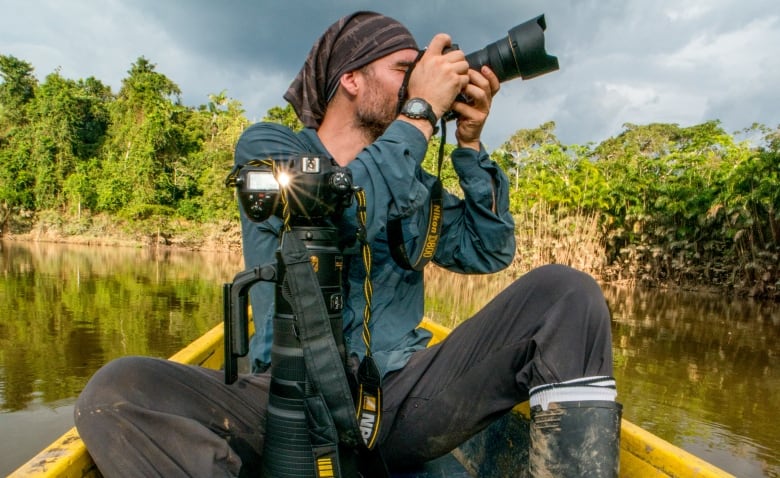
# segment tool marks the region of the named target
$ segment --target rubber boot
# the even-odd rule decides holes
[[[612,401],[585,401],[573,402],[550,403],[546,411],[540,406],[536,406],[531,409],[530,441],[529,463],[530,467],[530,476],[534,478],[614,478],[618,476],[619,464],[619,445],[622,405]]]

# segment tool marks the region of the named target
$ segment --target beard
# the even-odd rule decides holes
[[[364,104],[357,110],[355,121],[356,127],[363,132],[367,139],[372,143],[378,139],[395,119],[397,115],[397,96],[385,94],[383,96],[381,88],[378,87],[370,89],[371,93],[365,100]]]
[[[356,118],[356,127],[361,130],[367,139],[372,143],[380,137],[394,119],[394,114],[389,118],[385,115],[380,115],[372,114],[372,112],[364,112],[358,111]]]

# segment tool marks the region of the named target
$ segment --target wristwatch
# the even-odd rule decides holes
[[[421,98],[410,98],[403,106],[400,113],[412,119],[427,119],[435,130],[437,129],[437,119],[435,114],[432,109],[432,106],[425,100]]]

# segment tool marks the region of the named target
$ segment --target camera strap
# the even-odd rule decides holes
[[[372,357],[370,324],[371,316],[371,304],[373,291],[371,279],[371,269],[372,263],[371,250],[367,238],[367,230],[366,225],[367,217],[366,194],[364,189],[358,188],[355,193],[357,205],[357,220],[358,226],[357,237],[361,244],[361,250],[365,273],[363,288],[364,290],[365,305],[363,313],[362,336],[366,350],[365,355],[358,369],[358,389],[356,406],[357,406],[356,416],[360,426],[362,436],[366,446],[370,449],[374,448],[379,431],[382,413],[381,375]]]
[[[435,254],[440,237],[443,218],[443,187],[441,181],[441,169],[443,161],[445,140],[446,122],[442,119],[441,124],[442,133],[438,152],[437,169],[437,175],[429,193],[428,218],[425,234],[422,244],[415,256],[410,259],[405,243],[402,224],[403,218],[388,220],[387,227],[388,241],[391,255],[398,265],[407,270],[422,271]]]
[[[285,267],[284,284],[285,298],[290,303],[297,320],[298,336],[302,346],[306,371],[317,392],[322,395],[337,427],[340,441],[351,447],[356,447],[362,444],[355,416],[354,405],[344,366],[343,358],[339,352],[328,317],[327,309],[321,294],[311,292],[321,289],[312,266],[310,255],[303,242],[292,234],[284,232],[280,246],[281,258]]]
[[[358,451],[359,467],[368,477],[389,478],[389,472],[379,449],[375,447],[381,419],[381,376],[370,355],[370,335],[367,324],[370,317],[370,298],[371,294],[370,267],[371,258],[365,232],[366,211],[364,191],[360,190],[358,194],[358,212],[363,248],[363,261],[368,263],[365,284],[368,299],[364,313],[364,340],[368,339],[367,356],[358,369],[359,390],[358,397],[359,407],[357,411],[341,354],[335,341],[322,294],[310,293],[320,288],[307,248],[294,234],[290,234],[289,213],[286,194],[282,194],[284,225],[280,245],[280,255],[285,267],[285,298],[290,304],[297,319],[298,335],[302,346],[306,373],[316,392],[305,399],[305,407],[318,478],[332,477],[339,478],[344,476],[343,466],[349,467],[349,463],[341,463],[338,451],[340,443]]]
[[[284,231],[280,245],[281,259],[285,267],[285,298],[290,304],[297,319],[298,336],[302,346],[307,376],[314,386],[315,392],[305,399],[305,404],[310,436],[318,477],[345,477],[341,466],[349,467],[349,463],[341,463],[338,452],[340,443],[358,451],[358,466],[368,477],[387,478],[389,474],[379,449],[375,447],[381,414],[381,402],[380,375],[372,359],[364,360],[359,368],[361,415],[359,420],[342,358],[335,341],[322,294],[310,293],[319,289],[319,284],[311,263],[310,254],[300,239]],[[373,423],[363,415],[370,417],[375,412]]]
[[[422,246],[414,257],[410,258],[405,243],[401,218],[389,220],[387,224],[388,241],[391,255],[398,265],[407,270],[422,271],[434,255],[439,241],[443,215],[443,188],[441,182],[441,169],[443,161],[446,136],[446,122],[443,117],[440,122],[441,133],[437,164],[437,176],[429,194],[429,213],[426,231]],[[424,49],[419,51],[414,61],[406,71],[398,95],[397,115],[399,114],[408,96],[408,83],[414,67],[426,51]],[[433,134],[438,132],[436,127]]]

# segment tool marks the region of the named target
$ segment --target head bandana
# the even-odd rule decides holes
[[[318,128],[324,116],[328,103],[337,90],[340,78],[344,73],[356,70],[382,57],[403,49],[418,49],[417,44],[408,30],[396,20],[374,12],[358,12],[341,18],[328,28],[322,36],[315,42],[302,68],[283,97],[292,105],[300,119],[306,127]]]

